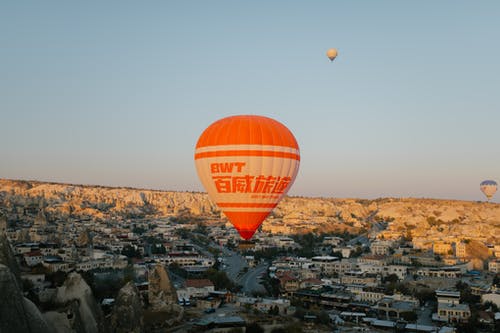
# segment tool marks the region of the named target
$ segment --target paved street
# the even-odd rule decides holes
[[[247,272],[242,275],[241,274],[245,267],[249,267],[246,261],[242,256],[237,253],[223,247],[222,252],[223,254],[222,268],[231,280],[238,284],[242,285],[242,290],[245,294],[250,295],[254,292],[262,293],[266,291],[264,287],[260,283],[260,276],[266,273],[269,264],[261,264],[253,268],[249,268]]]
[[[247,273],[246,273],[239,279],[239,283],[243,286],[242,291],[246,294],[251,296],[253,292],[264,293],[267,291],[260,282],[261,275],[266,273],[269,266],[268,264],[261,264],[253,268],[249,269]]]
[[[237,283],[238,283],[238,275],[241,270],[248,266],[245,260],[242,256],[235,252],[229,250],[225,248],[222,249],[223,255],[222,270],[224,270],[230,279]]]

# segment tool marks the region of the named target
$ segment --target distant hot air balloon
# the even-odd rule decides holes
[[[490,200],[497,190],[497,182],[492,180],[484,180],[484,181],[480,183],[480,190],[484,193],[488,200]]]
[[[338,53],[336,49],[334,48],[329,49],[326,53],[327,57],[332,61],[336,58]]]
[[[284,125],[277,121],[263,116],[251,115],[238,115],[221,119],[210,125],[201,135],[196,145],[194,158],[198,175],[209,196],[217,205],[238,231],[242,238],[247,240],[251,238],[257,229],[273,209],[289,190],[298,172],[300,157],[299,147],[294,136]]]

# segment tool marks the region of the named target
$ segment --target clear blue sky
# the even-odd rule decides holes
[[[278,119],[294,133],[300,145],[302,158],[299,174],[290,195],[371,198],[382,197],[419,197],[482,200],[478,182],[485,179],[500,180],[500,42],[500,1],[201,1],[194,1],[5,1],[0,4],[0,178],[28,179],[174,190],[202,191],[193,162],[194,145],[204,128],[221,117],[237,114],[260,114]],[[324,54],[330,46],[339,49],[339,57],[331,64]]]

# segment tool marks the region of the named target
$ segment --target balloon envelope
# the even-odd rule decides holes
[[[332,48],[328,50],[326,54],[328,58],[329,58],[331,62],[332,61],[336,58],[338,53],[337,54],[337,50],[334,48]]]
[[[198,175],[209,196],[218,206],[235,227],[244,239],[250,239],[263,221],[289,190],[297,174],[300,161],[299,147],[293,134],[281,123],[270,118],[254,115],[239,115],[220,119],[209,126],[201,135],[196,145],[194,158]]]
[[[492,180],[486,180],[480,183],[480,190],[484,193],[488,200],[496,193],[497,189],[497,182]]]

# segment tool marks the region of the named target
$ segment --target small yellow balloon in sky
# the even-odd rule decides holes
[[[338,53],[336,49],[334,48],[329,49],[326,53],[327,57],[332,61],[336,58]]]

